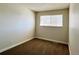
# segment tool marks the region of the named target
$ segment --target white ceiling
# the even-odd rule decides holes
[[[30,9],[37,12],[42,11],[55,10],[60,9],[69,8],[69,3],[20,3],[22,4],[18,3],[12,3],[14,4],[9,3],[11,4],[0,4],[1,7],[1,5],[5,5],[12,6],[10,5],[17,6],[22,6]]]
[[[29,4],[25,4],[27,8],[31,9],[31,10],[39,12],[40,11],[44,11],[53,10],[60,9],[69,8],[69,4],[67,3],[31,3],[33,4],[29,3],[31,4],[27,3]]]

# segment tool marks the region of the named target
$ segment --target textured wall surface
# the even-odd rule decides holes
[[[7,48],[20,42],[25,41],[30,38],[34,36],[35,28],[35,17],[34,12],[28,9],[26,9],[26,7],[9,5],[0,5],[0,50]]]
[[[63,9],[61,10],[56,10],[50,11],[40,12],[36,13],[36,33],[35,37],[40,37],[52,40],[59,41],[63,42],[68,43],[68,33],[69,27],[68,29],[69,25],[69,9]],[[40,16],[45,15],[58,15],[61,14],[63,15],[63,27],[50,27],[44,26],[40,26]]]

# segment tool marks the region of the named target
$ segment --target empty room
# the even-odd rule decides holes
[[[0,55],[78,55],[79,53],[79,46],[78,48],[79,42],[78,44],[79,40],[79,19],[78,21],[79,17],[79,4],[69,3],[0,3]]]

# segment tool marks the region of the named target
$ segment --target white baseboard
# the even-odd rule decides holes
[[[33,37],[28,39],[24,41],[23,41],[11,46],[0,50],[0,54],[1,53],[12,48],[22,44],[33,39],[35,37]]]
[[[71,50],[70,44],[68,44],[69,50],[69,54],[72,55]]]
[[[67,42],[59,41],[51,39],[44,38],[42,37],[37,37],[35,38],[46,40],[55,42],[65,44],[69,45],[68,44]]]

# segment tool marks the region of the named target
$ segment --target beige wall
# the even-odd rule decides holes
[[[70,17],[69,22],[69,44],[70,50],[70,54],[76,54],[74,55],[78,54],[79,56],[79,4],[70,4],[70,12],[69,19]]]
[[[64,9],[60,10],[49,11],[41,12],[37,12],[36,15],[36,33],[35,37],[39,37],[49,39],[47,40],[52,40],[59,41],[64,43],[68,43],[68,28],[69,16],[68,18],[69,14],[69,10],[67,9]],[[57,27],[59,28],[55,27],[44,27],[40,26],[40,16],[43,15],[57,15],[55,14],[59,15],[57,14],[63,14],[63,27]]]
[[[35,17],[34,12],[30,10],[25,7],[21,6],[17,6],[11,5],[13,6],[9,5],[0,5],[0,52],[12,46],[16,45],[16,44],[24,41],[28,41],[28,39],[32,39],[30,38],[34,37],[35,27]]]

